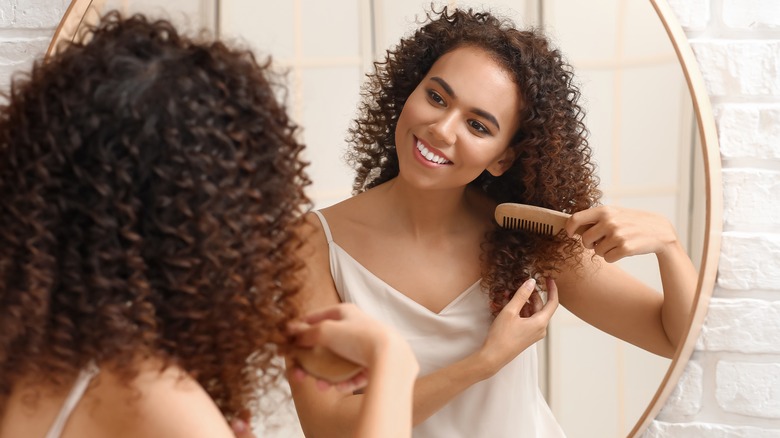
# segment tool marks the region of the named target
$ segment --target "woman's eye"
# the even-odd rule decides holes
[[[445,103],[443,98],[436,91],[430,90],[429,89],[428,94],[429,98],[434,102],[440,105],[444,105]]]
[[[486,126],[478,121],[474,120],[471,120],[468,122],[471,128],[480,133],[488,134],[490,133]]]

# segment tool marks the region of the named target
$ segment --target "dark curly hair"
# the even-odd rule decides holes
[[[499,177],[494,177],[486,171],[472,183],[497,203],[511,202],[535,205],[569,213],[589,208],[597,204],[601,195],[583,121],[584,113],[578,103],[580,91],[573,81],[572,68],[538,30],[517,30],[511,21],[498,18],[488,13],[444,8],[440,11],[433,10],[425,15],[428,22],[387,53],[384,61],[375,63],[375,73],[368,75],[358,118],[350,128],[348,140],[352,145],[346,157],[357,173],[352,192],[359,193],[396,177],[400,170],[394,144],[396,125],[406,100],[434,64],[442,55],[459,47],[470,46],[485,50],[512,75],[520,90],[520,130],[514,135],[511,145],[517,157],[512,167]],[[583,250],[579,242],[562,234],[554,237],[541,236],[530,232],[506,230],[496,226],[483,245],[483,283],[491,295],[492,311],[497,312],[526,277],[560,271],[565,261],[575,259]]]
[[[292,299],[299,288],[296,227],[310,203],[302,189],[307,183],[296,128],[274,96],[279,84],[269,72],[267,61],[260,66],[249,51],[230,48],[220,42],[197,41],[179,34],[167,20],[152,21],[139,15],[126,18],[112,11],[75,43],[69,44],[45,62],[36,62],[30,73],[15,79],[0,111],[0,409],[8,397],[14,381],[24,376],[38,376],[44,384],[66,387],[90,361],[107,364],[129,383],[138,374],[137,359],[148,355],[184,369],[200,383],[228,418],[258,406],[258,388],[267,388],[284,374],[274,358],[278,344],[285,344],[285,323],[298,313]]]

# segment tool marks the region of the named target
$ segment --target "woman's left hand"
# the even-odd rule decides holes
[[[664,217],[658,214],[646,211],[627,209],[616,207],[600,206],[578,212],[573,214],[567,222],[565,228],[567,235],[573,237],[577,229],[583,226],[590,226],[581,233],[581,241],[586,248],[593,249],[596,254],[604,258],[607,262],[612,263],[626,257],[642,254],[661,254],[669,247],[676,244],[678,239],[672,224]]]

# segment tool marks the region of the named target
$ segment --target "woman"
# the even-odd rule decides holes
[[[396,333],[349,306],[339,305],[305,317],[288,331],[288,323],[299,314],[292,299],[297,294],[300,238],[292,231],[309,202],[302,189],[307,182],[294,127],[276,98],[267,65],[258,65],[249,52],[231,49],[219,42],[198,42],[180,35],[168,21],[150,21],[139,15],[126,19],[112,12],[94,29],[12,84],[0,121],[0,437],[233,437],[229,423],[259,412],[258,397],[284,374],[274,360],[277,349],[325,347],[367,368],[370,400],[358,426],[365,437],[409,435],[411,390],[417,367],[409,347]],[[388,369],[389,360],[403,360],[397,369]]]
[[[558,301],[590,324],[656,354],[671,356],[682,336],[695,289],[696,273],[667,220],[649,213],[597,206],[600,194],[570,68],[539,32],[520,30],[488,13],[445,9],[428,15],[428,22],[392,50],[369,78],[360,115],[351,130],[351,161],[357,171],[354,197],[309,216],[309,224],[320,231],[307,238],[306,249],[312,253],[302,299],[310,309],[349,301],[401,331],[414,350],[422,370],[414,388],[414,437],[554,437],[564,435],[538,390],[535,342],[542,338]],[[309,437],[332,436],[351,427],[364,396],[314,392],[311,384],[290,383],[301,422]],[[500,228],[493,219],[497,204],[506,202],[532,204],[572,214],[564,233],[554,237]],[[654,291],[610,263],[622,258],[644,253],[656,254],[663,283],[663,294]],[[548,293],[546,304],[534,290],[537,279]]]

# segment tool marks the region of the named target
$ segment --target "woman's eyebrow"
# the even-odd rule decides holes
[[[448,83],[443,79],[437,76],[433,76],[435,77],[431,77],[431,80],[437,82],[444,90],[444,91],[452,97],[455,98],[456,96],[454,91]]]
[[[484,110],[478,108],[474,108],[470,111],[486,119],[496,126],[497,129],[500,130],[500,126],[496,118],[490,113]],[[456,94],[450,85],[442,78],[437,76],[434,76],[429,79],[439,84],[450,97],[456,98]]]

